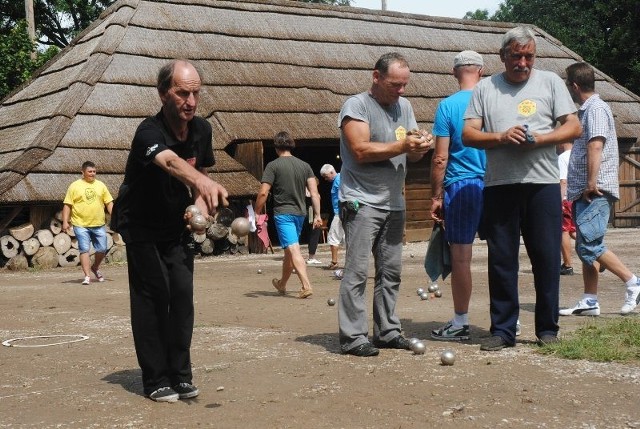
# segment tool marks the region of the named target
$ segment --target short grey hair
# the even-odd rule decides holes
[[[506,52],[507,50],[514,41],[520,46],[526,45],[532,41],[535,43],[535,35],[533,31],[528,27],[524,26],[520,26],[512,29],[505,33],[502,40],[502,46],[501,51]]]
[[[335,168],[330,164],[325,164],[321,167],[320,171],[320,175],[323,176],[332,172],[335,172]]]

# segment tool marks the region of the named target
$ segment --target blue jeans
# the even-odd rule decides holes
[[[484,190],[484,210],[482,226],[488,245],[488,265],[490,301],[491,334],[502,337],[509,345],[515,344],[515,331],[519,313],[518,281],[520,236],[522,236],[532,267],[536,295],[535,312],[535,333],[538,338],[544,335],[558,335],[561,224],[562,216],[559,184],[511,184],[487,187]]]
[[[368,275],[370,253],[374,256],[375,271],[373,297],[373,321],[374,325],[373,336],[374,341],[388,342],[398,336],[401,331],[400,319],[394,314],[400,286],[402,246],[405,216],[405,211],[389,211],[376,209],[369,206],[361,205],[357,213],[346,212],[341,219],[345,233],[346,252],[344,274],[340,287],[338,315],[339,321],[339,335],[341,350],[345,352],[368,342],[368,322],[365,291]]]
[[[611,203],[607,196],[598,196],[592,198],[591,204],[583,199],[576,200],[573,207],[574,221],[576,228],[576,236],[575,247],[577,255],[582,262],[591,266],[607,250],[604,241],[611,209]]]
[[[106,253],[107,249],[107,244],[106,229],[104,225],[99,227],[87,227],[73,226],[73,230],[78,243],[78,249],[81,254],[89,252],[91,244],[93,244],[94,250],[98,253]]]

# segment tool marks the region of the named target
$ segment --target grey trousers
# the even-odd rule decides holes
[[[344,352],[368,342],[368,324],[366,296],[365,291],[368,274],[370,253],[374,253],[375,273],[373,296],[373,340],[384,342],[392,340],[401,333],[401,322],[394,312],[399,291],[401,275],[402,242],[405,219],[405,211],[387,211],[361,205],[357,213],[345,212],[342,218],[345,235],[346,250],[344,274],[340,287],[338,315],[339,321],[339,337],[341,349]]]

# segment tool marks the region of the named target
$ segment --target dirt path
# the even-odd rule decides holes
[[[197,399],[170,404],[158,404],[144,398],[130,331],[126,266],[105,266],[106,283],[81,287],[79,269],[59,269],[43,272],[16,273],[0,270],[0,340],[35,335],[87,335],[87,340],[70,344],[35,348],[0,347],[0,428],[104,428],[197,427],[236,428],[406,428],[450,427],[511,428],[531,427],[566,428],[640,428],[640,365],[604,364],[565,360],[537,354],[532,331],[534,302],[531,270],[524,252],[521,259],[521,320],[524,328],[517,347],[496,353],[480,352],[479,339],[488,335],[488,300],[486,274],[486,248],[482,242],[475,247],[474,290],[471,307],[472,341],[460,345],[426,340],[427,353],[417,356],[407,351],[383,350],[377,358],[362,358],[340,355],[337,338],[337,306],[327,306],[327,298],[336,297],[339,284],[330,271],[315,266],[309,270],[316,291],[312,299],[299,300],[292,297],[298,282],[291,282],[291,296],[279,297],[269,282],[279,274],[281,253],[213,258],[196,263],[196,322],[192,351],[195,381],[202,393]],[[443,298],[427,302],[419,299],[414,291],[427,283],[422,265],[427,243],[410,243],[404,249],[403,285],[398,308],[406,336],[427,339],[430,331],[450,318],[452,305],[448,280],[442,284]],[[607,243],[636,272],[640,272],[637,229],[611,230]],[[625,289],[612,274],[604,274],[601,284],[602,317],[617,317]],[[581,276],[578,268],[575,276],[562,278],[561,306],[571,305],[581,294]],[[455,366],[440,366],[439,353],[448,347],[457,353]],[[562,332],[572,331],[589,320],[573,317],[561,319]],[[328,262],[328,247],[321,247],[318,258]]]

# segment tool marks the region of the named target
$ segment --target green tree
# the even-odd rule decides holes
[[[464,15],[463,19],[482,20],[489,20],[489,13],[488,9],[478,9],[474,12],[469,11]]]
[[[640,3],[636,0],[575,0],[571,2],[564,0],[505,0],[490,20],[533,24],[547,32],[584,58],[583,59],[612,77],[619,83],[635,93],[640,95],[640,10]]]
[[[75,36],[94,21],[106,7],[112,4],[116,0],[34,0],[34,7],[35,27],[38,44],[63,48],[68,45]],[[25,6],[23,0],[0,0],[0,34],[7,35],[14,29],[19,21],[25,19]]]
[[[43,52],[38,52],[35,59],[31,59],[31,54],[35,49],[35,44],[29,39],[26,22],[24,20],[18,22],[14,28],[7,34],[0,34],[0,57],[2,60],[0,63],[0,100],[4,98],[12,89],[18,86],[28,79],[35,70],[41,66],[53,56],[59,49],[52,47]]]

